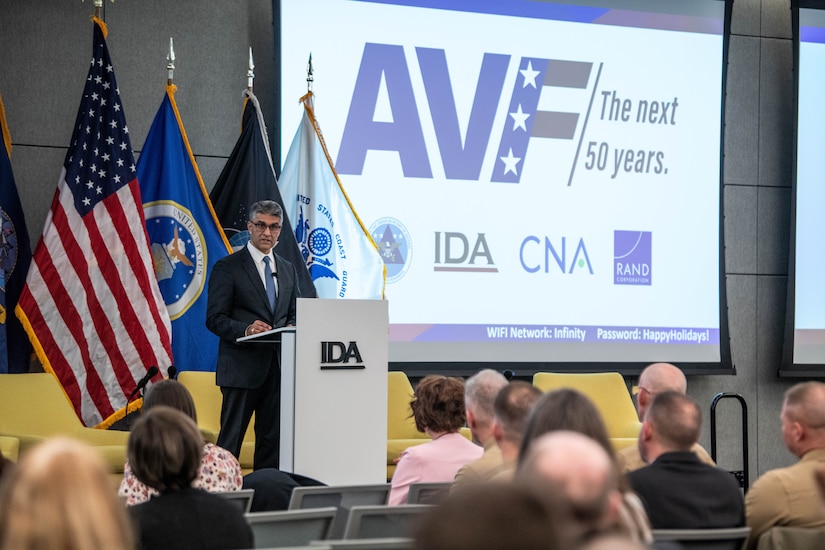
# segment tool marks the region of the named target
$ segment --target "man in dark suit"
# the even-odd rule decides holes
[[[631,486],[644,503],[651,525],[655,529],[698,529],[738,527],[745,525],[744,500],[738,483],[730,473],[702,462],[691,449],[698,439],[702,422],[701,410],[693,398],[674,391],[656,394],[646,413],[638,443],[641,457],[650,465],[626,474]]]
[[[220,337],[216,375],[216,381],[222,392],[221,427],[217,444],[238,456],[252,413],[256,414],[254,468],[278,467],[280,423],[280,376],[279,351],[274,344],[256,343],[236,344],[237,338],[259,334],[274,328],[294,325],[296,321],[297,276],[295,266],[271,251],[278,241],[283,214],[280,205],[273,201],[260,201],[250,207],[250,219],[247,224],[250,240],[246,246],[216,263],[209,278],[206,323],[209,330]]]

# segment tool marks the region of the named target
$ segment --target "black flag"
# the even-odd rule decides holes
[[[249,239],[247,230],[248,208],[254,203],[261,200],[273,200],[279,203],[284,210],[282,222],[283,226],[275,252],[292,263],[298,273],[300,297],[317,297],[317,293],[300,251],[278,187],[265,124],[258,100],[252,92],[247,90],[241,134],[210,195],[213,206],[233,250],[237,250],[246,245]]]

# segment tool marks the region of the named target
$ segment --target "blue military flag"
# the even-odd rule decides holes
[[[153,262],[159,285],[171,320],[173,360],[178,370],[215,371],[219,338],[205,328],[207,294],[205,290],[207,277],[216,262],[231,252],[209,199],[183,127],[174,97],[176,86],[169,85],[149,132],[137,164],[137,171]]]
[[[386,268],[375,243],[359,218],[336,173],[314,114],[313,95],[310,91],[302,99],[304,114],[286,158],[279,183],[283,197],[287,197],[285,209],[290,218],[295,221],[295,237],[320,298],[383,299]]]
[[[0,146],[0,333],[0,373],[15,373],[28,372],[32,347],[26,334],[14,313],[31,261],[31,249],[25,221],[10,162],[11,148],[10,134],[7,127],[2,99],[0,99],[0,132],[2,139]]]

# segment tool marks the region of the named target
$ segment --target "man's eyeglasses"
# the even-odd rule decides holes
[[[271,232],[281,231],[282,225],[278,223],[269,224],[259,221],[255,222],[251,222],[258,230],[262,232],[268,228]]]

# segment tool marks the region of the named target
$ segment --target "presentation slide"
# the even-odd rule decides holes
[[[791,362],[786,349],[784,366],[793,369],[813,365],[825,366],[825,263],[825,186],[822,181],[825,169],[825,105],[821,96],[825,85],[825,10],[802,8],[798,12],[797,149],[796,158],[794,250],[792,267],[794,293],[788,295],[789,305],[793,304],[793,332]]]
[[[281,0],[280,27],[282,160],[300,122],[308,58],[312,54],[316,116],[344,188],[386,261],[390,318],[390,360],[394,363],[489,363],[526,365],[541,363],[641,363],[667,361],[722,368],[723,305],[720,301],[720,200],[725,2],[717,0],[592,1],[474,0]]]

